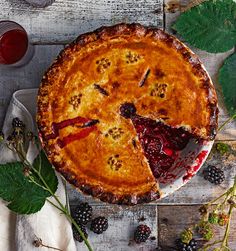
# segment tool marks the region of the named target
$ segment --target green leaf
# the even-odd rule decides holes
[[[225,103],[226,107],[231,115],[234,115],[236,112],[236,53],[234,53],[225,60],[224,63],[219,72],[219,83],[221,84]]]
[[[227,51],[233,48],[236,43],[236,3],[232,0],[209,0],[199,5],[194,7],[180,15],[173,27],[189,44],[203,50],[214,53]]]
[[[19,162],[14,163],[9,163],[0,165],[0,197],[4,200],[11,203],[7,205],[9,209],[17,213],[24,214],[29,214],[34,213],[40,210],[44,204],[47,196],[48,196],[47,192],[42,188],[35,184],[29,181],[29,179],[25,177],[23,172],[24,168],[23,164]]]
[[[54,170],[51,164],[48,160],[43,150],[40,153],[34,161],[33,165],[35,169],[39,172],[49,187],[52,192],[55,193],[57,189],[58,185],[58,180]],[[38,174],[34,174],[34,177],[37,182],[38,183],[45,187],[45,184],[41,181],[37,175]],[[49,195],[50,197],[50,194]]]

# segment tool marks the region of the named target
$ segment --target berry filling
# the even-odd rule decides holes
[[[158,179],[162,173],[168,171],[179,157],[181,151],[186,147],[190,140],[196,138],[196,137],[182,127],[178,128],[172,127],[161,122],[148,118],[143,117],[136,114],[136,109],[134,105],[130,103],[124,103],[120,108],[120,112],[123,117],[131,119],[134,126],[138,135],[139,140],[143,149],[145,156],[148,161],[154,176]]]

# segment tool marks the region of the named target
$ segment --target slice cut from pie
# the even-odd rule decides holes
[[[171,167],[190,140],[209,140],[214,139],[217,126],[217,99],[213,84],[198,58],[188,48],[175,38],[158,29],[144,27],[138,24],[121,24],[111,27],[104,27],[95,31],[80,36],[62,52],[44,76],[39,91],[37,120],[40,138],[49,159],[60,173],[73,185],[85,192],[110,203],[133,204],[152,201],[159,198],[161,194],[158,185],[158,179],[162,171]]]
[[[121,105],[120,110],[121,115],[126,118],[131,120],[133,124],[137,134],[143,150],[143,152],[147,159],[150,167],[155,178],[159,178],[163,173],[169,170],[180,157],[181,151],[184,150],[191,140],[197,143],[202,139],[198,136],[193,134],[186,130],[182,127],[179,128],[170,126],[165,124],[161,121],[151,119],[140,116],[136,113],[136,107],[131,103],[125,103]]]

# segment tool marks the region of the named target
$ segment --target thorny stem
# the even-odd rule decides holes
[[[75,221],[70,214],[69,209],[68,210],[67,206],[64,206],[48,185],[44,178],[42,177],[41,172],[34,168],[34,167],[24,156],[24,155],[20,150],[19,152],[18,147],[17,147],[13,150],[15,150],[19,157],[21,161],[25,164],[32,170],[35,172],[43,184],[43,186],[39,184],[32,179],[32,177],[29,177],[31,181],[35,183],[35,184],[48,191],[53,198],[54,198],[58,205],[58,207],[56,204],[49,200],[47,200],[48,202],[64,214],[69,222],[73,224],[77,230],[84,241],[89,251],[93,251],[93,250],[84,234],[79,226]]]
[[[66,182],[64,179],[62,180],[65,190],[66,203],[66,207],[69,212],[69,205],[68,196]]]
[[[222,242],[224,240],[217,240],[213,242],[204,246],[203,251],[207,251],[208,248],[213,246],[217,244]],[[200,250],[201,250],[201,249],[200,248]]]
[[[222,249],[224,247],[228,247],[228,238],[230,230],[230,222],[232,214],[232,211],[234,207],[233,205],[230,205],[230,208],[228,214],[229,218],[226,228],[223,240],[221,245]]]
[[[219,132],[229,123],[235,119],[236,119],[236,114],[233,115],[233,116],[228,119],[218,128],[218,132]]]
[[[52,191],[42,176],[41,173],[38,172],[38,170],[34,169],[33,165],[32,167],[33,169],[37,174],[51,195],[56,201],[58,203],[59,207],[63,213],[64,213],[67,218],[76,228],[83,239],[85,243],[88,248],[89,251],[92,251],[92,248],[89,243],[87,239],[82,231],[78,225],[71,216],[67,208],[62,204],[58,198]]]
[[[209,250],[207,249],[219,243],[221,243],[221,248],[225,248],[229,250],[230,250],[228,246],[228,239],[230,231],[230,224],[233,210],[235,207],[234,203],[233,205],[232,203],[229,208],[228,215],[229,218],[227,223],[226,228],[223,239],[222,240],[218,240],[212,243],[205,245],[203,249],[201,250],[205,251]],[[211,205],[217,201],[225,196],[225,197],[222,203],[219,204],[223,206],[226,202],[227,200],[230,196],[232,197],[236,196],[236,175],[234,178],[234,183],[232,187],[230,188],[224,193],[206,205],[207,207]],[[218,205],[217,205],[215,210],[220,206]]]
[[[48,199],[46,199],[49,203],[63,213],[64,213],[64,211],[54,203]]]
[[[230,192],[228,191],[227,191],[215,199],[209,202],[209,204],[208,202],[206,206],[208,207],[209,206],[213,204],[217,201],[222,198],[228,193]]]
[[[234,208],[234,205],[231,204],[229,210],[228,214],[229,218],[226,228],[226,231],[225,232],[223,241],[221,247],[228,247],[228,238],[230,230],[230,223],[232,215],[232,212]],[[234,179],[234,184],[232,188],[232,195],[234,196],[236,192],[236,176]]]

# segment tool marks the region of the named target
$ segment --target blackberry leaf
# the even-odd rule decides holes
[[[54,170],[51,164],[48,160],[43,150],[40,153],[34,161],[33,164],[34,168],[39,171],[46,182],[50,188],[53,193],[55,193],[57,189],[58,185],[58,180]],[[37,182],[43,186],[45,185],[38,179],[38,177],[36,173],[35,173],[34,172],[34,177]],[[48,192],[49,196],[51,195]]]
[[[194,7],[180,15],[173,27],[182,37],[183,39],[191,45],[203,50],[213,53],[224,52],[229,50],[233,48],[236,43],[236,21],[235,17],[236,9],[236,3],[232,0],[208,0],[199,5]]]
[[[219,72],[219,83],[221,84],[225,103],[226,107],[228,110],[231,116],[233,116],[236,112],[236,64],[236,53],[234,53],[226,59],[224,63]],[[235,12],[236,14],[236,9]]]
[[[0,197],[10,203],[6,206],[11,210],[20,214],[29,214],[34,213],[40,210],[44,204],[48,194],[44,189],[29,181],[29,179],[25,177],[23,172],[24,168],[23,164],[19,162],[14,163],[0,164]]]

